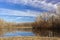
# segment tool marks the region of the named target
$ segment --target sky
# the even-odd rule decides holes
[[[55,11],[57,7],[57,4],[60,4],[60,0],[0,0],[0,18],[3,19],[8,22],[18,22],[16,23],[21,22],[34,22],[36,17],[42,12],[47,12],[51,11],[51,13],[53,9]]]

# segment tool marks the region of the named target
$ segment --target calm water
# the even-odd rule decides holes
[[[4,29],[3,31],[6,30],[7,32],[4,33],[4,34],[2,34],[2,37],[12,37],[12,36],[41,36],[41,37],[60,37],[60,31],[59,30],[40,30],[40,31],[39,30],[36,31],[36,30],[33,31],[31,28],[30,29],[28,28],[28,29],[20,29],[18,28],[18,29],[10,29],[10,30],[7,29]],[[10,31],[10,30],[13,30],[13,31]],[[8,31],[7,30],[8,30]]]
[[[8,32],[3,35],[3,36],[7,37],[16,36],[34,36],[33,32],[27,32],[23,31],[25,32],[21,31],[17,31],[13,32]]]
[[[47,37],[60,37],[60,30],[41,30],[39,31],[38,29],[37,31],[33,31],[36,36]]]
[[[11,29],[5,28],[3,29],[2,29],[4,33],[0,36],[1,37],[7,37],[18,36],[34,36],[36,35],[32,32],[32,28],[13,28]],[[1,30],[1,29],[0,28],[0,30]]]

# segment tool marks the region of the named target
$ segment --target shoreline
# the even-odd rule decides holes
[[[33,36],[20,36],[22,37],[19,36],[17,37],[11,37],[5,38],[7,37],[3,38],[1,36],[0,40],[60,40],[60,38],[56,37],[45,37]]]

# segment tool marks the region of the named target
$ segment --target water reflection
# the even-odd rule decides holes
[[[7,37],[18,36],[34,36],[36,35],[32,32],[32,28],[2,28],[1,31],[2,29],[0,37]]]
[[[33,32],[37,35],[35,36],[47,37],[60,37],[60,30],[46,30],[42,29],[44,30],[33,30]]]
[[[7,29],[9,28],[3,28],[5,29],[0,29],[0,37],[3,36],[1,37],[6,36],[34,36],[47,37],[60,37],[60,30],[48,30],[44,29],[46,30],[43,29],[39,30],[41,29],[34,30],[36,29],[28,28],[13,28],[9,29],[11,28]]]
[[[3,37],[7,37],[18,36],[33,36],[35,35],[31,32],[21,31],[17,31],[13,32],[8,32],[3,35]]]

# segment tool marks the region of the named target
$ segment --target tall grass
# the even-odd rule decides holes
[[[49,16],[45,17],[42,18],[42,16],[38,16],[36,20],[33,24],[32,27],[33,25],[33,29],[60,29],[60,16],[55,14],[52,15],[51,13]]]

